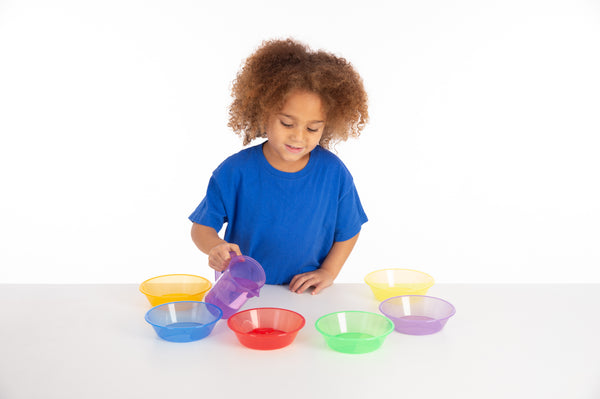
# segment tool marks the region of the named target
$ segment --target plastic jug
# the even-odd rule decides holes
[[[238,311],[247,300],[252,297],[259,296],[260,289],[264,286],[266,278],[264,270],[260,264],[252,258],[247,256],[237,256],[232,252],[232,257],[228,267],[220,276],[212,288],[205,297],[204,301],[218,306],[223,312],[222,318],[226,319]],[[216,277],[219,275],[215,273]]]

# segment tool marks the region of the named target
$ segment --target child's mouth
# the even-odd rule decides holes
[[[296,147],[288,145],[286,145],[286,149],[291,152],[294,153],[298,153],[302,151],[302,148],[300,147]]]

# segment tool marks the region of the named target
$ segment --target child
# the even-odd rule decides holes
[[[233,83],[229,127],[243,137],[244,146],[257,138],[268,138],[263,143],[245,149],[227,158],[212,174],[205,197],[189,218],[192,222],[192,240],[200,250],[208,255],[209,267],[221,271],[227,267],[231,252],[247,255],[257,260],[265,270],[267,284],[288,284],[291,291],[301,293],[314,286],[313,295],[332,284],[355,245],[362,225],[367,220],[351,175],[339,158],[327,150],[331,143],[359,135],[368,119],[367,97],[360,77],[347,61],[324,51],[313,51],[300,43],[290,39],[264,42],[260,48],[246,60]],[[217,235],[225,222],[227,226],[223,240]]]

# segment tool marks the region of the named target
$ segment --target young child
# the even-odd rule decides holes
[[[229,127],[243,137],[244,146],[257,138],[268,138],[262,143],[245,149],[227,158],[212,174],[205,197],[189,218],[192,222],[192,240],[200,250],[208,255],[209,266],[220,272],[228,266],[231,252],[247,255],[257,260],[265,270],[267,284],[288,284],[291,291],[301,293],[314,286],[313,295],[332,284],[355,245],[362,225],[367,220],[351,175],[339,158],[327,150],[331,144],[359,134],[368,120],[367,97],[360,76],[346,60],[324,51],[313,51],[301,43],[289,39],[264,42],[246,61],[233,83]],[[223,240],[217,234],[226,222],[227,226]]]

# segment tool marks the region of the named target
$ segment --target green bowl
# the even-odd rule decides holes
[[[385,339],[394,329],[394,324],[390,319],[380,314],[362,311],[341,311],[322,316],[315,322],[315,327],[323,336],[328,346],[332,349],[339,352],[354,354],[358,354],[371,352],[379,348],[383,343]]]

